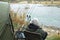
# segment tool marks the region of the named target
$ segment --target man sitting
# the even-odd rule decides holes
[[[41,34],[42,40],[45,40],[47,36],[47,31],[46,33],[43,29],[42,31],[42,28],[40,28],[38,19],[36,18],[35,18],[32,20],[31,21],[27,28],[26,27],[26,31],[34,32],[39,34],[40,36]]]

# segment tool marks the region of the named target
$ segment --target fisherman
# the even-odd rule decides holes
[[[43,40],[45,40],[47,36],[47,32],[46,32],[43,30],[42,29],[39,24],[39,22],[37,18],[34,18],[34,19],[30,21],[30,23],[27,28],[26,30],[28,31],[37,33],[41,35],[42,39]]]

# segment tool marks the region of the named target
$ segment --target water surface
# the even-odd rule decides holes
[[[23,10],[26,11],[27,14],[30,14],[32,19],[34,18],[38,18],[39,19],[39,23],[42,24],[46,25],[55,26],[60,28],[60,8],[52,6],[51,8],[51,6],[49,7],[45,6],[41,4],[11,4],[11,9],[12,9],[16,12],[20,6],[20,11],[21,11],[27,6],[30,8],[27,10]]]

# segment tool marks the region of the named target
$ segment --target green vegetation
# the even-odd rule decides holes
[[[54,35],[52,36],[47,38],[46,40],[60,40],[60,36],[58,35]]]
[[[0,1],[8,2],[11,0],[2,0]]]

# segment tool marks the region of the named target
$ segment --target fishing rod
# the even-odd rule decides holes
[[[32,6],[28,12],[27,15],[28,13],[27,17],[28,19],[27,20],[31,21],[31,14],[35,8],[36,7],[32,5]]]

